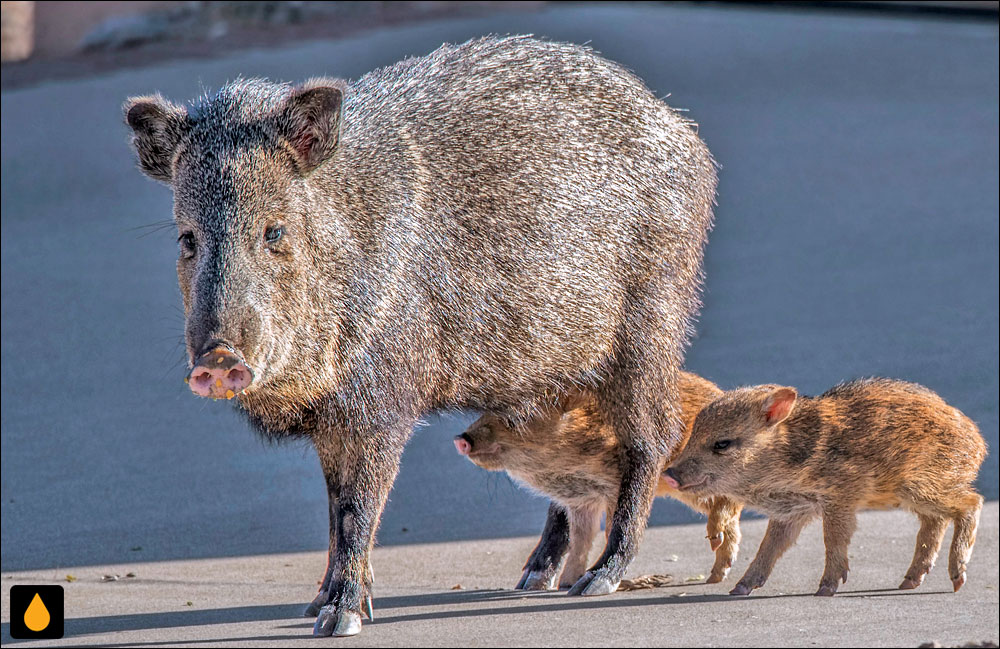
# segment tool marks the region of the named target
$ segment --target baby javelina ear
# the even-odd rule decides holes
[[[772,391],[767,397],[764,402],[763,411],[764,418],[766,425],[771,426],[777,425],[786,419],[790,414],[795,404],[797,397],[797,393],[794,388],[786,387],[781,387]]]

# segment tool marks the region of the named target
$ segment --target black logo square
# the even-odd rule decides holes
[[[10,587],[10,634],[13,639],[55,639],[62,638],[64,633],[64,593],[62,585],[16,585]]]

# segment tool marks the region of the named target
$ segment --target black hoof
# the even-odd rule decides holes
[[[587,571],[573,586],[567,593],[571,596],[597,596],[610,594],[616,591],[620,583],[620,579],[614,580],[598,571],[596,572]]]
[[[327,637],[331,636],[340,637],[357,635],[362,629],[361,615],[353,611],[344,611],[338,612],[333,604],[328,604],[321,609],[314,626],[313,635],[319,637]]]

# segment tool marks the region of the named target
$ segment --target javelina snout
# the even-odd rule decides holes
[[[456,449],[461,455],[468,456],[471,452],[473,448],[472,442],[466,433],[458,435],[454,438],[454,442]]]
[[[183,250],[178,266],[182,289],[186,296],[186,332],[187,346],[192,368],[187,378],[188,385],[195,395],[217,399],[230,399],[250,387],[256,378],[253,367],[262,368],[266,366],[266,350],[261,349],[261,335],[264,324],[262,315],[250,298],[249,277],[233,277],[217,270],[219,263],[217,256],[209,257],[200,264],[193,264],[184,258]],[[252,275],[244,270],[243,275]]]
[[[704,485],[707,481],[707,476],[699,474],[697,470],[689,464],[684,467],[669,467],[663,474],[663,478],[670,487],[682,491],[695,491],[700,486]]]
[[[457,452],[479,466],[491,470],[499,470],[499,463],[502,452],[502,448],[492,428],[488,425],[477,426],[473,425],[469,430],[455,437],[453,441]],[[490,418],[486,416],[479,421]]]
[[[195,289],[188,292],[195,294],[193,307],[188,310],[186,320],[186,339],[191,368],[186,381],[195,395],[217,399],[230,399],[260,380],[253,368],[260,370],[267,365],[267,345],[262,345],[261,333],[264,323],[258,310],[246,304],[233,308],[226,305],[216,306],[201,296],[207,292],[201,287],[205,282],[194,281]],[[182,290],[188,289],[182,283]]]
[[[199,396],[217,399],[223,398],[230,399],[251,385],[254,378],[253,372],[237,352],[221,344],[213,344],[211,349],[198,357],[187,379],[190,389]]]
[[[281,310],[268,286],[268,271],[274,272],[273,253],[255,249],[246,230],[256,235],[257,223],[250,222],[238,228],[239,244],[224,242],[224,233],[215,232],[205,216],[206,222],[200,225],[180,223],[180,252],[177,266],[179,283],[185,304],[185,338],[192,371],[189,375],[189,385],[195,394],[217,398],[231,398],[254,383],[266,379],[268,366],[276,346],[266,335],[274,328],[271,321]],[[245,221],[256,220],[249,209]],[[290,288],[295,284],[286,280]]]

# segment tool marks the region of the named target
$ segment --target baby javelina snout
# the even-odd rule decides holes
[[[731,594],[744,596],[765,583],[779,557],[794,543],[803,527],[818,514],[822,516],[827,563],[816,595],[831,597],[848,574],[848,546],[856,525],[856,510],[902,507],[915,513],[921,522],[914,556],[899,589],[915,589],[932,568],[949,521],[955,524],[948,571],[956,592],[964,583],[983,501],[971,485],[988,451],[975,423],[931,391],[916,384],[886,379],[868,379],[841,384],[818,397],[799,397],[794,388],[766,385],[732,390],[705,407],[697,417],[689,443],[665,473],[676,488],[691,495],[738,497],[746,506],[764,512],[771,518],[756,557]]]
[[[518,589],[543,590],[555,587],[557,577],[560,588],[572,586],[587,570],[589,552],[600,526],[601,513],[605,513],[608,521],[612,520],[625,460],[623,447],[599,411],[595,400],[584,393],[572,395],[563,410],[540,416],[515,429],[494,415],[484,415],[454,440],[456,449],[480,467],[492,471],[505,471],[517,481],[548,497],[568,514],[568,550],[564,533],[560,547],[550,547],[553,538],[560,539],[560,534],[545,534],[525,566]],[[708,538],[717,558],[707,582],[719,582],[725,577],[736,556],[740,539],[739,520],[741,505],[733,499],[696,496],[676,491],[662,478],[657,486],[656,496],[670,495],[708,516]],[[699,409],[723,393],[716,385],[691,373],[681,371],[678,382],[686,440]]]

